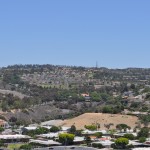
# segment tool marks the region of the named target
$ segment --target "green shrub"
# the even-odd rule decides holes
[[[138,134],[138,138],[142,137],[146,137],[146,139],[149,135],[149,128],[145,127],[143,128],[141,128],[140,132]]]
[[[0,140],[0,147],[4,146],[4,144],[2,140]]]
[[[59,135],[59,142],[60,142],[64,145],[68,145],[72,144],[75,136],[74,134],[64,133],[63,133]]]
[[[118,148],[125,149],[126,147],[127,144],[128,146],[129,140],[126,138],[118,138],[115,142],[115,143]]]
[[[97,129],[97,126],[95,125],[85,125],[85,128],[89,130],[93,131]]]
[[[60,129],[60,128],[56,126],[52,126],[50,129],[50,132],[54,132],[55,133],[61,130]]]
[[[24,144],[26,145],[22,145],[20,148],[20,150],[32,150],[32,145],[28,144]]]
[[[134,140],[135,138],[133,134],[126,134],[125,133],[124,138],[126,138],[130,140]]]
[[[91,144],[91,140],[90,136],[86,136],[84,140],[85,140],[85,141],[88,146],[90,142]]]
[[[101,138],[103,134],[101,132],[97,132],[96,134],[95,132],[95,136],[98,138]]]
[[[4,130],[4,128],[0,127],[0,132],[3,132]]]
[[[144,143],[146,141],[146,137],[140,137],[139,140],[140,143]]]
[[[75,125],[72,125],[70,129],[70,133],[76,134],[74,133],[76,133],[76,129]]]
[[[102,149],[100,148],[104,148],[102,144],[98,143],[94,143],[93,142],[92,147]]]
[[[116,124],[116,129],[122,130],[123,129],[124,130],[132,128],[125,124],[118,124],[117,126]]]
[[[127,145],[127,149],[131,149],[134,148],[134,145],[130,144],[131,145]]]
[[[27,109],[22,109],[22,112],[28,115],[29,115],[29,113]]]

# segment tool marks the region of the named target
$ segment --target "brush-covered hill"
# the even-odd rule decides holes
[[[1,114],[5,116],[8,119],[12,119],[9,117],[17,117],[18,121],[23,118],[23,122],[24,121],[28,120],[28,122],[44,120],[59,118],[66,118],[66,114],[60,113],[64,110],[68,110],[67,116],[71,117],[76,116],[88,112],[97,112],[110,113],[114,114],[121,113],[125,108],[131,111],[148,111],[150,108],[150,69],[138,68],[117,69],[99,68],[92,67],[62,66],[56,66],[47,64],[45,65],[17,65],[0,68],[0,106]],[[48,112],[54,107],[58,113],[52,117]],[[42,116],[44,117],[36,115],[41,112],[41,109],[34,109],[37,107],[42,107],[42,104],[46,106],[41,114],[45,114]],[[48,104],[52,104],[50,108]]]

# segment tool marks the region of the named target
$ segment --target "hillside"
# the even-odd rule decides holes
[[[0,109],[5,116],[8,121],[12,117],[16,117],[19,122],[36,122],[45,121],[51,119],[60,118],[66,118],[66,113],[61,115],[61,110],[69,110],[68,117],[73,117],[88,112],[95,113],[93,112],[103,113],[121,114],[126,108],[130,112],[134,111],[144,112],[148,112],[150,108],[150,69],[138,68],[115,69],[101,68],[75,67],[77,66],[56,66],[47,64],[45,65],[17,65],[0,68]],[[51,107],[55,109],[57,115],[53,117],[49,114]],[[39,109],[33,110],[37,107],[41,107],[45,105],[44,112]],[[43,115],[38,118],[38,115],[41,111]],[[13,109],[16,113],[11,113]],[[52,104],[50,107],[47,105]]]
[[[11,94],[15,97],[17,97],[21,99],[25,98],[23,97],[28,97],[28,96],[16,91],[7,90],[1,89],[0,88],[0,93],[6,95]]]
[[[10,120],[14,122],[13,120],[15,119],[17,124],[23,124],[40,123],[41,121],[45,121],[48,120],[61,118],[61,120],[63,115],[64,119],[68,115],[74,113],[70,110],[63,109],[59,109],[52,105],[37,105],[39,106],[35,106],[32,108],[25,109],[19,110],[21,109],[17,110],[13,110],[10,112],[4,113],[0,113],[8,120]]]
[[[99,123],[101,127],[100,129],[107,129],[104,126],[104,124],[109,124],[111,123],[115,125],[111,126],[112,129],[115,129],[116,125],[119,124],[126,124],[132,128],[133,129],[137,124],[139,120],[138,119],[136,116],[123,115],[117,114],[111,114],[95,113],[86,113],[84,114],[79,116],[72,119],[65,120],[61,125],[64,126],[70,126],[74,124],[75,125],[77,129],[84,129],[85,124],[86,125],[89,125]]]

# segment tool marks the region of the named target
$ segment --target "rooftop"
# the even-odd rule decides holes
[[[0,139],[29,139],[30,137],[26,135],[14,134],[16,135],[0,135]]]
[[[36,140],[32,139],[28,142],[31,143],[35,143],[43,145],[62,145],[58,142],[56,142],[52,140]]]

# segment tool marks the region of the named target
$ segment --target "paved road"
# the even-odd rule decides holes
[[[98,150],[98,149],[86,147],[82,147],[70,146],[54,146],[56,147],[42,148],[38,148],[33,150]]]

